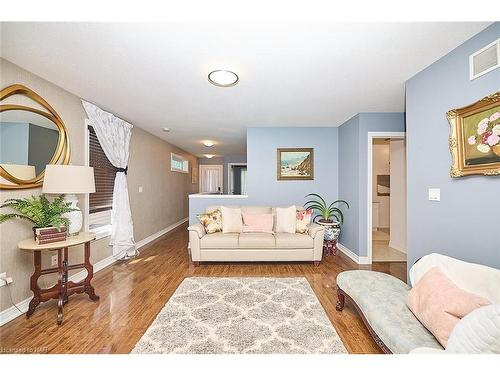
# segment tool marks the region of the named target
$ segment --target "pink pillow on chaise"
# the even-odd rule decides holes
[[[482,297],[465,291],[459,288],[437,267],[433,267],[427,271],[407,295],[406,304],[417,318],[435,337],[443,347],[446,347],[449,336],[451,332],[460,319],[474,310],[482,306],[488,305],[491,303]]]
[[[242,213],[243,219],[243,232],[254,232],[273,233],[273,214],[262,214]]]

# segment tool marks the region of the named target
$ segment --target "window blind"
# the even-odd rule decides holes
[[[89,212],[93,213],[111,210],[112,206],[114,183],[117,168],[111,164],[103,151],[93,128],[89,125],[89,165],[94,168],[94,175],[96,192],[89,195]]]

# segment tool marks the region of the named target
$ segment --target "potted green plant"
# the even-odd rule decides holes
[[[325,240],[336,240],[340,234],[341,226],[343,224],[344,216],[342,210],[338,207],[344,204],[349,208],[348,202],[344,200],[337,200],[329,204],[319,195],[315,193],[312,193],[305,196],[305,198],[311,197],[312,199],[308,200],[304,205],[306,209],[312,209],[319,213],[312,220],[325,227]]]
[[[63,227],[69,228],[70,220],[62,215],[75,210],[71,207],[71,203],[66,202],[63,195],[58,196],[54,200],[50,201],[42,194],[37,197],[34,196],[21,199],[8,199],[0,207],[1,208],[10,208],[18,212],[10,213],[0,214],[0,224],[8,220],[17,218],[27,220],[33,224],[33,233],[36,240],[36,229],[50,227],[55,227],[59,229]]]

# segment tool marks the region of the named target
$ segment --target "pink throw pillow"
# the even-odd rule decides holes
[[[243,219],[243,232],[254,232],[273,233],[273,214],[260,214],[242,213]]]
[[[454,327],[465,315],[482,306],[489,305],[489,301],[477,295],[468,292],[459,288],[437,267],[434,267],[425,273],[416,285],[411,290],[407,296],[406,304],[421,323],[433,334],[443,347],[446,347],[449,336]]]

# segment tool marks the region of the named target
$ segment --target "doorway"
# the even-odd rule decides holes
[[[199,192],[206,194],[223,194],[223,165],[200,165],[199,167],[200,171],[199,176]]]
[[[406,251],[406,146],[405,133],[397,133],[382,132],[378,133],[369,133],[368,144],[368,154],[369,158],[368,169],[368,256],[370,262],[406,262],[407,258]]]
[[[228,195],[246,195],[247,191],[246,187],[247,185],[247,163],[228,163]]]

